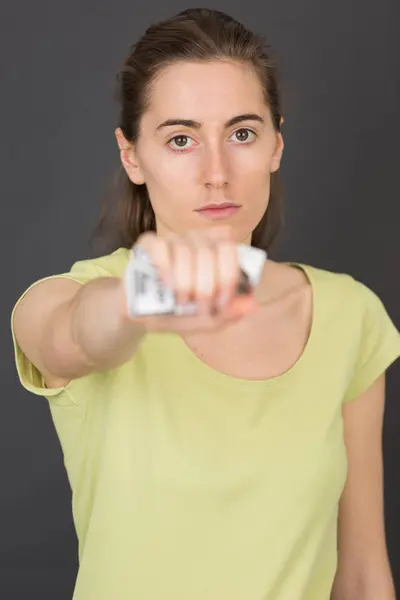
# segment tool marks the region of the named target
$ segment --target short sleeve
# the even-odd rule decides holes
[[[351,401],[368,389],[379,376],[383,374],[386,370],[400,355],[400,334],[382,302],[375,292],[359,281],[353,280],[353,292],[356,296],[354,305],[357,312],[354,317],[360,320],[359,336],[356,341],[357,347],[357,355],[349,386],[345,395],[344,403]]]
[[[44,384],[43,376],[25,355],[17,342],[14,327],[14,317],[16,309],[22,300],[33,287],[46,280],[58,278],[67,278],[83,284],[100,277],[121,276],[129,259],[129,251],[122,248],[113,253],[99,258],[82,260],[74,263],[69,272],[52,275],[39,279],[27,288],[18,299],[13,308],[11,318],[11,330],[14,350],[16,370],[21,385],[28,391],[36,395],[43,396],[55,403],[68,405],[78,403],[73,390],[79,386],[85,387],[85,378],[70,381],[66,386],[57,388],[47,388]]]

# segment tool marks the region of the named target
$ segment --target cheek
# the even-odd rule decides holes
[[[242,170],[255,175],[264,176],[270,173],[272,163],[273,153],[269,144],[261,143],[255,143],[257,144],[241,147],[232,147],[230,154],[232,164]]]
[[[154,152],[146,161],[146,165],[143,170],[147,187],[153,208],[159,220],[165,224],[170,222],[172,218],[174,222],[177,221],[177,215],[180,215],[183,219],[186,212],[182,209],[187,209],[193,202],[193,197],[195,186],[197,169],[195,159],[192,154],[179,154],[175,155],[169,152]],[[172,229],[179,226],[177,222]]]
[[[249,148],[241,148],[232,153],[231,168],[231,176],[235,187],[240,187],[243,191],[244,187],[249,193],[251,191],[253,197],[264,197],[270,183],[270,174],[272,158],[268,151],[253,151]]]
[[[181,187],[193,181],[197,168],[194,153],[182,154],[175,154],[170,151],[164,151],[162,152],[155,152],[146,162],[146,166],[144,170],[145,177],[149,190],[166,192],[173,191],[175,196]]]

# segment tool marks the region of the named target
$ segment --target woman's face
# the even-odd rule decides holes
[[[157,232],[182,233],[191,229],[200,229],[218,224],[229,224],[233,228],[235,240],[239,242],[249,242],[253,231],[261,219],[267,207],[270,190],[270,174],[279,168],[283,142],[282,136],[274,130],[269,110],[265,103],[262,88],[256,74],[249,66],[231,62],[214,61],[210,62],[181,62],[168,67],[153,81],[149,106],[141,119],[138,143],[121,152],[121,158],[130,179],[137,184],[146,184],[156,217]],[[128,146],[119,128],[115,133],[121,150]],[[236,205],[230,208],[204,209],[208,204],[218,205],[223,204]]]

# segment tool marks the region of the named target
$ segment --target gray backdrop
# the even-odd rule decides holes
[[[199,2],[136,2],[132,0],[43,0],[15,2],[7,1],[0,8],[1,114],[1,236],[4,273],[1,297],[2,393],[0,428],[1,515],[0,598],[15,599],[70,600],[77,568],[76,541],[71,517],[70,492],[57,439],[45,400],[26,393],[16,381],[8,319],[17,296],[36,278],[68,269],[75,260],[89,256],[88,240],[98,214],[103,192],[119,160],[113,134],[118,109],[113,99],[114,75],[129,46],[150,22]],[[346,271],[367,284],[380,295],[396,324],[400,327],[399,173],[400,31],[396,0],[312,0],[248,1],[241,8],[239,0],[227,0],[207,5],[224,10],[265,34],[281,58],[285,93],[285,151],[282,169],[285,182],[287,223],[279,258],[307,262],[321,268]],[[398,469],[400,453],[400,364],[390,369],[385,427],[386,507],[389,551],[396,580],[400,584],[400,533]]]

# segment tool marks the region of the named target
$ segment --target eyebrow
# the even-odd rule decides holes
[[[195,129],[200,129],[202,126],[201,122],[189,119],[168,119],[157,127],[157,131],[165,127],[175,126],[178,125]],[[246,121],[256,121],[261,123],[265,122],[264,118],[259,115],[255,113],[245,113],[247,114],[238,115],[228,120],[225,124],[225,128],[228,128],[241,122]]]

